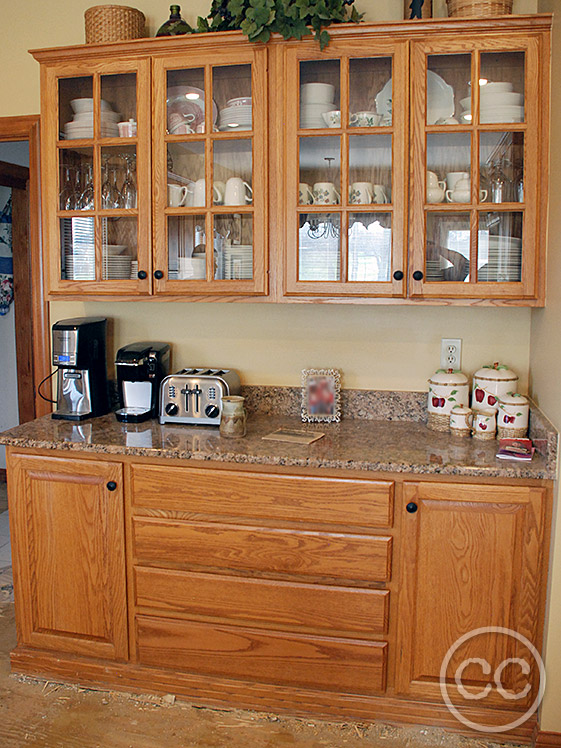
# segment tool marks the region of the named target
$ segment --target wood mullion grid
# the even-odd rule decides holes
[[[349,135],[348,131],[349,125],[348,119],[350,94],[349,87],[349,56],[341,56],[340,61],[340,105],[342,130],[340,140],[341,157],[340,161],[341,165],[340,183],[341,195],[340,232],[340,280],[345,285],[348,281],[348,234],[347,230],[348,222],[348,207],[349,185]]]
[[[205,97],[205,138],[204,142],[205,166],[205,207],[202,211],[205,217],[205,247],[206,269],[206,282],[212,282],[214,275],[214,219],[211,211],[213,188],[213,142],[210,136],[213,131],[213,69],[211,64],[205,64],[204,69]]]

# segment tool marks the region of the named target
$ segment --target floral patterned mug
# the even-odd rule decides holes
[[[313,185],[313,190],[314,204],[321,205],[339,204],[340,200],[340,196],[334,184],[330,182],[320,182]]]

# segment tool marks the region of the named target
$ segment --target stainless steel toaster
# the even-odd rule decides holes
[[[222,408],[222,396],[240,394],[240,380],[238,374],[232,370],[200,368],[186,368],[175,374],[165,377],[162,381],[160,387],[160,401],[159,420],[160,424],[169,423],[195,424],[206,425],[219,425]]]

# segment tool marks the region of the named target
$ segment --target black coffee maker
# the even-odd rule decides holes
[[[156,417],[158,410],[158,400],[160,385],[163,378],[169,374],[170,368],[170,344],[159,342],[139,342],[123,346],[117,353],[115,363],[120,407],[116,412],[117,421],[131,423],[138,423]]]

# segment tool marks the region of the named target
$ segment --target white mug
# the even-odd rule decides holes
[[[388,197],[385,191],[385,187],[383,185],[375,184],[373,186],[373,203],[389,203]]]
[[[313,192],[314,204],[322,205],[337,204],[340,202],[340,195],[337,191],[334,184],[330,182],[318,182],[313,185]]]
[[[225,188],[225,183],[220,181],[214,181],[214,188],[213,195],[214,203],[219,205],[224,204]]]
[[[299,204],[303,205],[312,204],[314,200],[312,191],[308,183],[299,183]]]
[[[475,411],[473,419],[473,433],[474,437],[483,438],[493,438],[496,431],[496,411],[491,409],[484,409],[477,411]]]
[[[206,204],[206,188],[205,179],[201,178],[194,183],[194,187],[191,191],[193,196],[192,205],[194,207],[204,207]],[[220,195],[215,185],[213,185],[213,196],[214,200],[219,201]]]
[[[188,190],[187,187],[168,183],[168,205],[171,207],[180,207],[185,205],[188,194]]]
[[[373,187],[372,183],[366,182],[356,182],[351,184],[349,191],[349,204],[370,204],[373,200]]]
[[[473,421],[473,414],[470,408],[463,406],[454,406],[450,413],[450,428],[453,430],[467,431],[471,430]]]
[[[227,180],[224,195],[224,205],[242,205],[246,203],[251,203],[253,199],[253,191],[250,185],[242,179],[238,177],[232,177]]]

